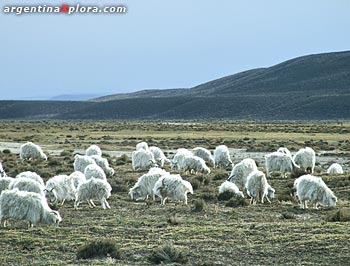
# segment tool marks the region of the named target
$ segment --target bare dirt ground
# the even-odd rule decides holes
[[[8,228],[0,228],[1,265],[152,265],[150,258],[153,251],[164,245],[172,245],[176,249],[183,252],[188,260],[186,263],[171,263],[178,265],[349,265],[350,228],[348,222],[330,222],[328,218],[337,210],[349,208],[350,190],[350,145],[349,140],[350,124],[326,123],[275,123],[227,122],[223,123],[109,122],[68,122],[64,121],[22,122],[2,121],[0,131],[0,158],[8,176],[14,176],[23,171],[36,171],[46,180],[54,175],[71,173],[75,153],[82,153],[91,144],[98,144],[117,173],[108,179],[113,189],[109,202],[112,208],[104,211],[100,206],[92,209],[83,203],[80,210],[73,210],[73,202],[68,202],[61,206],[56,206],[64,220],[58,228],[41,225],[28,229],[26,223],[12,220]],[[235,205],[233,200],[219,200],[217,188],[228,176],[230,169],[213,169],[210,175],[190,175],[180,173],[184,179],[189,180],[194,188],[194,195],[190,195],[188,206],[173,202],[164,206],[151,202],[132,202],[128,196],[128,191],[145,171],[132,172],[129,156],[139,141],[147,141],[149,145],[160,146],[171,159],[175,150],[180,147],[191,148],[202,146],[213,150],[217,145],[224,144],[228,146],[235,164],[244,158],[256,159],[260,169],[264,170],[264,154],[274,151],[280,146],[287,146],[293,153],[305,146],[313,147],[317,154],[316,175],[321,176],[338,197],[336,208],[323,207],[318,210],[313,209],[301,210],[290,193],[294,180],[290,178],[282,179],[277,175],[268,180],[276,190],[276,199],[270,204],[246,205],[249,201]],[[101,257],[90,259],[77,259],[77,250],[91,241],[107,239],[115,241],[122,255],[120,259]],[[27,141],[32,141],[41,145],[50,158],[44,162],[21,162],[18,155],[19,145]],[[325,175],[326,168],[334,161],[342,164],[346,172],[342,175]],[[171,171],[170,167],[166,165],[165,170]]]

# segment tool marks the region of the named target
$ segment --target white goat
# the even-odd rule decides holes
[[[210,174],[211,171],[210,170],[203,159],[199,157],[191,155],[192,156],[185,156],[185,157],[182,168],[178,170],[180,170],[189,171],[190,173],[194,172],[196,175],[198,172],[206,174]]]
[[[141,142],[136,145],[136,150],[144,149],[145,150],[149,150],[148,144],[145,142]]]
[[[252,172],[258,170],[257,166],[254,160],[249,158],[245,159],[244,159],[239,163],[234,166],[227,180],[235,184],[239,188],[243,191],[243,188],[244,190],[248,175]]]
[[[25,191],[32,192],[36,193],[42,196],[45,196],[45,191],[44,193],[45,187],[45,186],[34,180],[26,177],[22,177],[18,178],[15,178],[9,185],[9,189],[13,189],[16,188],[21,191]]]
[[[84,175],[87,181],[88,180],[94,177],[102,180],[107,181],[106,175],[102,168],[97,165],[91,164],[86,167],[84,171]]]
[[[24,171],[26,172],[22,172],[17,175],[16,178],[23,178],[21,177],[29,178],[33,180],[38,182],[39,183],[43,186],[45,186],[44,180],[40,177],[37,173],[29,171]]]
[[[74,170],[75,171],[79,171],[83,173],[86,167],[91,164],[96,164],[95,160],[91,157],[89,156],[76,154],[75,156],[75,160],[73,164]]]
[[[312,148],[308,147],[300,149],[293,157],[294,162],[302,168],[312,173],[314,172],[314,169],[316,161],[316,157],[315,152]]]
[[[233,166],[232,160],[231,160],[229,151],[226,145],[219,145],[221,146],[217,146],[214,152],[214,157],[215,167],[223,168],[227,168],[231,166]]]
[[[3,191],[0,196],[0,223],[3,222],[3,226],[6,227],[6,223],[8,219],[25,220],[29,222],[29,226],[32,227],[39,223],[58,226],[62,219],[60,215],[57,211],[53,211],[48,205],[45,198],[36,193],[24,191],[19,191],[16,187],[15,189]]]
[[[94,155],[101,156],[102,156],[102,152],[99,146],[95,145],[92,145],[88,147],[85,152],[85,155],[90,156]]]
[[[197,147],[192,150],[193,155],[197,156],[201,158],[205,161],[207,165],[212,166],[213,166],[214,168],[215,164],[214,158],[210,151],[202,147]]]
[[[96,207],[96,206],[92,200],[95,199],[99,200],[101,204],[103,209],[110,208],[110,206],[107,201],[111,194],[112,186],[107,182],[100,179],[92,178],[82,183],[78,186],[78,188],[76,194],[76,199],[74,205],[74,209],[78,209],[79,204],[83,201],[87,201],[90,207]]]
[[[152,167],[156,167],[157,165],[155,162],[155,160],[153,154],[148,150],[141,149],[134,151],[132,154],[132,167],[134,171],[139,170],[147,170]]]
[[[265,197],[270,204],[271,202],[268,196],[270,191],[271,200],[274,196],[274,190],[268,183],[266,177],[264,173],[258,170],[254,170],[254,171],[250,173],[247,179],[245,186],[247,191],[248,196],[252,197],[250,202],[251,204],[259,202],[264,203],[264,199]]]
[[[160,177],[170,174],[164,170],[160,168],[151,168],[148,173],[141,176],[133,187],[133,188],[130,189],[129,194],[132,200],[147,200],[150,195],[154,201],[155,199],[155,195],[153,191],[153,187]]]
[[[115,172],[113,168],[109,166],[108,160],[107,159],[96,155],[92,155],[91,158],[94,159],[95,163],[102,168],[106,175],[109,176],[113,176]]]
[[[337,163],[333,163],[327,170],[327,173],[330,174],[341,174],[345,173],[343,171],[343,169],[341,165]]]
[[[76,171],[72,173],[71,172],[70,177],[74,178],[73,179],[73,181],[75,189],[77,189],[77,188],[79,184],[84,182],[85,180],[86,182],[86,178],[85,176],[82,172],[78,171]]]
[[[184,162],[186,157],[188,156],[192,156],[193,154],[192,152],[184,148],[179,148],[171,161],[171,168],[175,170],[180,170],[184,168]]]
[[[289,148],[283,147],[279,147],[277,150],[277,152],[280,152],[285,154],[291,157],[292,157],[291,152],[287,149]]]
[[[47,160],[47,157],[42,150],[41,147],[31,142],[27,142],[27,143],[21,145],[20,148],[20,158],[23,162],[25,160],[36,159],[41,160],[39,159],[46,160]]]
[[[226,192],[224,191],[229,191],[233,193],[237,196],[244,198],[244,196],[243,192],[239,191],[239,188],[233,183],[228,181],[224,181],[219,187],[219,194]]]
[[[189,193],[193,194],[193,189],[191,184],[187,181],[182,179],[180,175],[167,175],[165,176],[160,178],[156,183],[153,189],[153,193],[159,197],[160,197],[161,201],[161,205],[165,205],[166,198],[167,199],[169,199],[179,201],[183,201],[186,206],[187,204],[187,193]]]
[[[309,175],[303,175],[295,180],[294,184],[294,188],[296,188],[296,194],[301,204],[301,208],[303,209],[307,208],[307,201],[313,201],[316,210],[319,203],[324,206],[336,206],[337,198],[320,177]]]
[[[66,200],[69,201],[75,199],[75,194],[76,190],[74,186],[74,182],[73,177],[65,175],[59,175],[51,178],[46,182],[45,195],[50,201],[50,202],[59,203],[59,201],[62,206]]]
[[[284,153],[278,152],[275,152],[265,155],[265,159],[267,176],[271,176],[272,171],[279,171],[281,175],[281,178],[286,177],[286,173],[291,173],[296,170],[301,168],[299,168],[298,164],[297,166],[294,161],[291,157]]]
[[[150,146],[149,149],[153,155],[158,166],[163,167],[165,163],[170,163],[170,160],[166,158],[166,157],[161,149],[155,146]]]

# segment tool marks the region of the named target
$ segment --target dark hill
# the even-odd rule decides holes
[[[350,119],[350,52],[337,52],[305,56],[290,60],[268,68],[253,69],[211,81],[189,89],[146,90],[127,94],[117,94],[98,98],[85,102],[5,101],[0,102],[0,119],[25,119],[46,118],[69,119],[201,119],[214,118],[280,120],[286,119],[299,120],[309,120]]]

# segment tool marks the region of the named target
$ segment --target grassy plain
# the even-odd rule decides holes
[[[211,175],[181,175],[193,184],[195,190],[187,206],[170,202],[164,206],[151,202],[132,202],[128,196],[128,190],[145,171],[132,172],[130,157],[125,156],[117,157],[104,154],[117,173],[108,179],[113,189],[109,203],[113,209],[103,211],[100,206],[91,210],[86,204],[82,204],[80,210],[74,210],[72,201],[57,207],[64,221],[58,228],[43,226],[28,228],[23,221],[11,221],[9,227],[0,229],[1,248],[0,265],[152,265],[150,258],[153,251],[164,245],[170,245],[182,252],[188,260],[187,265],[349,265],[350,222],[329,222],[327,218],[335,211],[350,207],[350,156],[350,123],[282,123],[232,122],[223,121],[211,122],[139,122],[115,121],[107,122],[31,121],[1,121],[0,140],[3,144],[0,155],[3,165],[9,176],[14,176],[23,171],[37,171],[45,180],[57,174],[70,174],[73,170],[72,164],[76,150],[84,150],[91,144],[97,144],[105,151],[132,151],[138,142],[144,141],[168,151],[168,157],[173,157],[172,150],[182,147],[191,148],[198,146],[214,149],[217,145],[224,144],[231,148],[242,149],[241,157],[247,152],[271,152],[284,145],[293,151],[305,146],[313,147],[318,154],[317,175],[321,176],[338,197],[337,208],[328,208],[301,210],[290,195],[293,179],[282,179],[277,176],[268,180],[276,190],[276,199],[270,204],[232,207],[232,200],[219,200],[217,188],[227,177],[231,170],[213,169]],[[91,241],[108,239],[115,241],[122,255],[120,259],[105,257],[90,259],[77,259],[77,250]],[[57,155],[50,155],[47,162],[20,162],[18,154],[5,148],[8,143],[21,143],[32,141],[43,146],[45,152],[60,151]],[[325,154],[333,161],[342,160],[346,173],[342,175],[326,175],[325,171],[330,162],[320,160]],[[256,160],[263,171],[263,161]],[[237,155],[231,154],[237,164]]]

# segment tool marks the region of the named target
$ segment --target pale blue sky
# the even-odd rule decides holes
[[[210,80],[253,68],[270,66],[288,59],[308,54],[325,52],[350,50],[350,1],[298,0],[263,0],[250,1],[220,0],[216,1],[198,0],[139,0],[107,1],[101,0],[89,1],[79,0],[80,4],[93,4],[101,6],[109,4],[125,4],[129,12],[123,15],[50,15],[26,14],[19,16],[0,13],[0,99],[40,99],[62,94],[97,94],[101,95],[155,88],[176,88],[191,87]],[[41,0],[9,1],[0,2],[1,10],[7,5],[29,3],[52,4],[77,3],[73,1]]]

